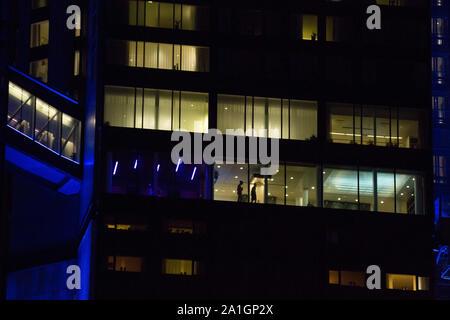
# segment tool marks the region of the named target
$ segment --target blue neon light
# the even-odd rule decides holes
[[[5,155],[6,160],[10,162],[26,171],[36,175],[44,179],[53,183],[58,184],[62,183],[66,176],[66,175],[55,168],[45,164],[40,161],[29,156],[21,152],[10,147],[6,146]]]
[[[58,191],[59,192],[65,195],[69,196],[77,194],[80,192],[81,183],[78,181],[74,179],[71,179],[61,187]]]
[[[196,173],[197,167],[195,167],[192,174],[191,181],[193,181]]]
[[[118,162],[116,161],[113,173],[113,175],[116,175],[118,167]]]
[[[174,172],[178,172],[180,164],[181,164],[181,159],[179,159],[176,167],[176,171]]]
[[[159,172],[160,168],[160,167],[159,163],[157,167],[157,172]]]
[[[39,85],[67,100],[73,103],[78,104],[78,102],[63,94],[49,87],[43,83],[27,75],[11,66],[9,66],[10,69],[16,72],[30,80]]]
[[[134,168],[136,171],[138,164],[138,159],[135,160]]]

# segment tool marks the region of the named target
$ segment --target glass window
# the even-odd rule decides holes
[[[217,109],[218,117],[218,128],[224,135],[227,129],[231,129],[235,130],[240,129],[245,130],[245,96],[238,96],[218,94],[217,98],[218,110]]]
[[[198,275],[198,262],[196,261],[191,260],[175,259],[164,259],[163,262],[163,274],[172,275],[183,275],[187,276]]]
[[[286,165],[286,204],[294,206],[317,206],[317,167],[310,167],[294,165]]]
[[[208,132],[208,111],[209,97],[207,93],[185,92],[181,92],[181,108],[180,112],[181,126],[180,130],[184,130],[192,132],[197,132],[204,133]]]
[[[402,290],[415,291],[417,290],[416,283],[416,276],[414,275],[392,274],[386,274],[387,288],[388,289]]]
[[[317,37],[318,31],[318,19],[316,15],[312,15],[304,14],[306,15],[302,15],[302,39],[305,40],[314,40],[312,41],[318,40],[318,35]]]
[[[375,140],[377,146],[392,146],[391,141],[391,127],[390,112],[390,108],[386,107],[379,106],[379,107],[375,109],[376,115],[376,135]]]
[[[285,166],[280,166],[276,174],[271,176],[267,176],[267,197],[265,203],[274,204],[285,205],[285,199],[288,194],[286,194],[286,185]]]
[[[327,105],[329,116],[329,130],[330,140],[334,143],[353,143],[354,139],[354,129],[353,109],[351,105],[347,104],[332,103],[328,103]]]
[[[171,121],[172,113],[172,91],[164,90],[144,89],[144,110],[143,129],[172,130],[172,125]]]
[[[309,139],[313,137],[317,137],[317,102],[309,101],[290,100],[290,139],[297,140],[305,140]]]
[[[420,136],[421,138],[420,121],[421,114],[418,110],[405,109],[399,109],[399,141],[400,147],[416,149],[421,147],[421,143]]]
[[[329,284],[337,284],[341,283],[339,281],[339,271],[329,270]]]
[[[48,5],[48,1],[46,0],[32,0],[32,9],[36,9],[46,7]]]
[[[147,68],[158,68],[158,43],[145,42],[145,59],[144,66]]]
[[[62,126],[61,135],[62,133],[61,142],[61,155],[76,162],[80,162],[81,130],[81,122],[73,118],[66,114],[62,114]]]
[[[142,270],[143,258],[139,257],[116,256],[109,256],[108,259],[108,270],[126,272],[142,272]]]
[[[105,122],[109,122],[110,126],[134,128],[135,124],[135,116],[134,118],[135,110],[135,88],[112,86],[105,86],[105,105],[104,116]]]
[[[374,188],[374,175],[372,170],[368,169],[360,169],[359,174],[359,194],[360,210],[365,211],[375,211],[376,209],[374,203],[374,195],[375,197]]]
[[[422,193],[423,187],[423,180],[421,176],[417,175],[410,174],[404,173],[396,173],[396,212],[399,213],[408,214],[419,215],[423,214],[423,197]]]
[[[41,81],[46,83],[48,80],[48,59],[44,59],[40,60],[34,61],[30,63],[30,68],[29,72],[31,76]]]
[[[352,28],[351,27],[349,18],[345,17],[331,16],[326,16],[326,41],[336,41],[336,42],[349,40],[351,36],[352,32]]]
[[[373,108],[363,106],[362,111],[362,144],[367,145],[375,145],[376,140],[375,133],[375,109]]]
[[[60,134],[59,125],[60,121],[59,117],[61,116],[59,111],[39,99],[36,99],[36,111],[35,136],[35,140],[41,144],[58,153],[60,148]]]
[[[429,290],[429,277],[424,277],[418,276],[418,290],[422,290],[427,291]]]
[[[214,166],[214,200],[218,200],[236,202],[250,202],[249,196],[250,192],[248,182],[248,164],[223,164]]]
[[[345,271],[341,271],[340,274],[341,278],[340,279],[340,284],[344,286],[351,286],[364,287],[366,286],[365,275],[363,272]]]
[[[34,125],[34,117],[35,97],[20,87],[9,81],[9,93],[7,122],[9,126],[26,135],[31,138],[33,137]]]
[[[41,46],[46,45],[49,43],[49,20],[44,20],[46,21],[43,21],[31,24],[31,36],[30,47],[32,48]]]
[[[183,45],[181,46],[182,54],[181,64],[183,72],[184,71],[209,72],[209,48]]]
[[[391,171],[378,171],[376,175],[377,177],[377,202],[378,200],[377,206],[379,212],[388,212],[395,213],[395,192],[394,194],[395,186],[395,182],[394,173]]]
[[[159,46],[158,55],[158,68],[161,69],[166,69],[170,70],[174,69],[173,58],[173,44],[159,43],[158,46]]]
[[[207,7],[190,5],[182,4],[182,30],[208,30],[209,26],[209,10]]]
[[[76,50],[75,52],[74,59],[74,76],[78,76],[80,73],[80,50]]]
[[[324,168],[323,175],[323,188],[324,192],[323,196],[325,208],[331,208],[353,210],[358,210],[358,173],[356,170],[346,169]]]

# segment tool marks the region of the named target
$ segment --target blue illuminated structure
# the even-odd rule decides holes
[[[41,82],[31,77],[15,68],[11,66],[9,66],[9,68],[22,76],[44,88],[65,99],[72,103],[77,104],[79,103],[75,100],[53,89]]]

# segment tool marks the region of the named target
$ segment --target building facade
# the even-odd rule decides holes
[[[6,171],[10,177],[10,229],[7,298],[46,297],[105,299],[139,298],[156,299],[210,298],[221,299],[244,298],[429,298],[434,296],[433,220],[434,222],[432,111],[429,104],[432,95],[430,5],[427,1],[249,1],[236,3],[221,1],[189,1],[95,0],[78,2],[82,10],[82,31],[67,31],[65,1],[22,1],[8,11],[21,17],[13,27],[18,39],[9,46],[7,130],[61,158],[56,161],[17,142],[11,149],[35,156],[64,176],[41,194],[27,195],[34,202],[53,209],[30,219],[36,223],[23,228],[31,209],[20,204],[20,190],[25,188],[16,176],[32,180],[27,186],[31,188],[37,184],[29,171],[13,163]],[[189,164],[188,157],[173,162],[170,155],[177,142],[171,141],[173,131],[187,131],[193,142],[216,127],[223,132],[236,129],[233,141],[250,148],[252,144],[279,141],[279,169],[270,176],[260,174],[265,165],[227,152],[226,162]],[[75,293],[51,283],[51,273],[66,277],[64,266],[77,263],[82,269],[83,292]],[[382,275],[382,290],[366,289],[366,268],[378,264]],[[382,30],[369,30],[366,25],[368,5],[377,4],[381,9]],[[19,233],[37,234],[44,226],[48,231],[44,241],[34,241],[32,236],[20,239]],[[33,292],[25,280],[31,276],[47,284]],[[46,120],[39,120],[44,104],[49,109]]]

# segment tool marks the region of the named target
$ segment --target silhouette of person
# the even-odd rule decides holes
[[[257,202],[256,187],[256,182],[252,188],[251,193],[251,203],[255,203]]]
[[[242,184],[243,186],[243,181],[240,181],[240,182],[237,188],[238,202],[242,202],[242,195],[243,189]]]

